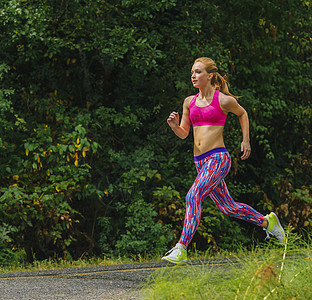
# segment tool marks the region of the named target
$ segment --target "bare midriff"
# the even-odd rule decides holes
[[[211,150],[217,148],[221,147],[225,147],[224,141],[223,138],[223,130],[224,126],[206,125],[202,126],[197,126],[193,128],[194,138],[194,156],[198,156]]]

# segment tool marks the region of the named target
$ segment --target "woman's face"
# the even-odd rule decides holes
[[[212,74],[213,73],[207,73],[206,69],[205,71],[205,66],[204,64],[200,62],[196,62],[193,66],[191,70],[191,80],[193,84],[194,87],[199,88],[204,86],[211,80]]]

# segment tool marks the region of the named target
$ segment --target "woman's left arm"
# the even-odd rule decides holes
[[[242,143],[241,144],[241,148],[242,154],[241,159],[244,160],[248,158],[250,156],[251,150],[250,142],[249,137],[249,120],[247,112],[241,105],[239,105],[235,98],[223,94],[220,98],[220,103],[222,110],[226,113],[230,112],[233,113],[238,116],[242,131],[243,137]]]

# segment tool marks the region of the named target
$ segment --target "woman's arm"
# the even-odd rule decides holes
[[[241,145],[241,150],[243,153],[241,157],[241,159],[245,160],[246,159],[250,156],[251,150],[250,142],[249,137],[249,120],[247,112],[241,105],[239,105],[235,98],[223,94],[220,98],[220,103],[221,107],[226,113],[231,112],[238,116],[242,131],[243,139]]]
[[[246,111],[242,106],[243,112],[241,115],[238,115],[239,121],[242,129],[243,139],[241,145],[241,150],[243,153],[243,155],[241,157],[242,160],[246,159],[250,156],[251,150],[250,142],[249,137],[249,122],[248,115]]]
[[[172,112],[167,120],[167,122],[176,135],[182,139],[184,139],[188,136],[190,129],[189,107],[190,102],[192,98],[193,97],[187,97],[184,101],[183,108],[183,112],[181,122],[179,126],[179,113],[177,112]]]

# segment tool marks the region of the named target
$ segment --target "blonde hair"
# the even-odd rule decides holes
[[[194,63],[200,62],[204,64],[205,65],[205,69],[207,73],[212,73],[213,75],[212,79],[211,80],[211,84],[216,90],[220,90],[221,92],[225,94],[233,97],[236,99],[238,98],[229,92],[228,84],[225,78],[218,73],[218,69],[214,61],[211,59],[207,57],[200,57],[195,60]]]

